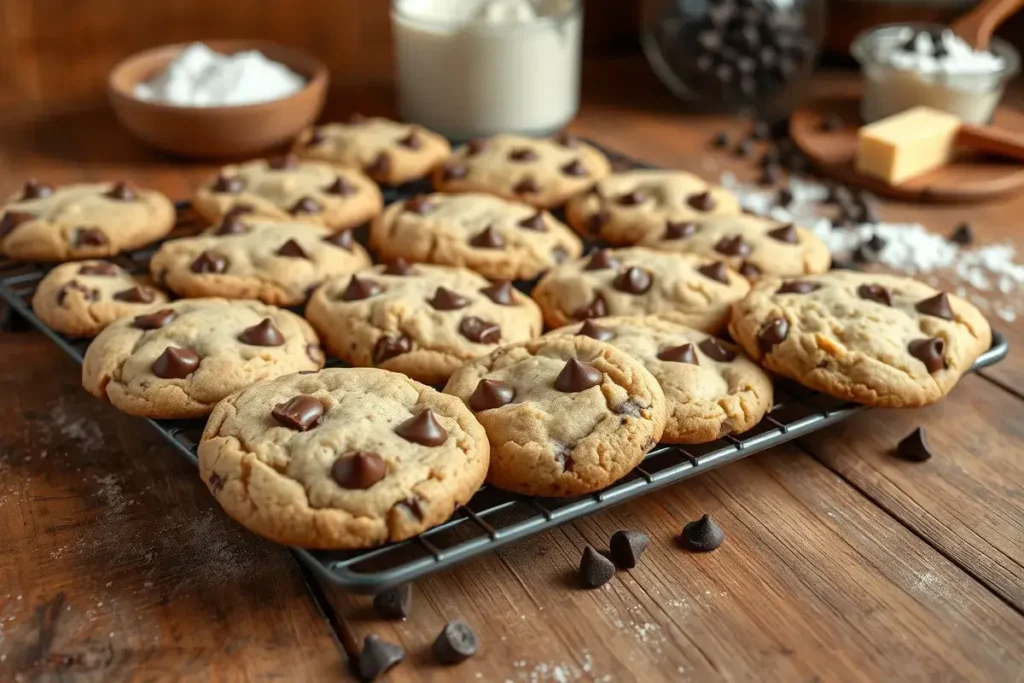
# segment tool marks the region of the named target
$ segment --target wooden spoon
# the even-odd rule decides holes
[[[988,50],[989,42],[993,32],[1002,22],[1017,11],[1024,4],[1024,0],[984,0],[975,8],[951,23],[950,30],[977,50]]]

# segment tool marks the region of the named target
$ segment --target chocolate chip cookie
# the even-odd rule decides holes
[[[313,289],[329,277],[352,273],[368,267],[371,262],[365,250],[355,242],[350,231],[333,233],[318,224],[295,221],[283,221],[245,215],[230,215],[203,235],[166,241],[151,259],[150,266],[154,278],[179,295],[187,297],[217,296],[236,299],[257,299],[277,306],[291,306],[303,303]]]
[[[567,259],[578,258],[582,252],[581,242],[570,229],[547,212],[524,204],[485,194],[424,194],[391,205],[373,223],[370,237],[372,246],[383,259],[403,258],[411,262],[426,262],[467,267],[493,279],[532,279]]]
[[[670,321],[655,317],[633,318],[612,317],[587,321],[553,331],[547,337],[575,335],[593,338],[610,344],[642,362],[660,384],[666,399],[667,419],[662,442],[690,444],[709,442],[728,434],[742,433],[756,425],[773,404],[773,388],[770,378],[737,347],[707,334]]]
[[[324,356],[315,333],[305,321],[291,312],[252,301],[235,301],[211,299],[187,299],[153,306],[138,315],[119,319],[102,331],[87,349],[83,365],[83,387],[94,395],[108,400],[119,409],[133,415],[154,418],[192,418],[208,414],[216,403],[234,391],[258,381],[298,371],[320,369],[324,363]]]
[[[174,205],[159,192],[137,188],[126,182],[66,185],[57,187],[30,180],[0,208],[0,252],[15,261],[64,261],[111,256],[123,251],[141,247],[163,237],[171,231],[175,222]]]
[[[959,378],[991,344],[991,329],[977,308],[962,299],[906,277],[845,271],[789,279],[767,278],[760,281],[746,298],[735,305],[730,330],[734,338],[764,367],[827,394],[872,406],[915,407],[933,403],[949,392]]]
[[[670,170],[634,170],[612,175],[598,182],[591,192],[578,196],[567,204],[567,215],[570,225],[582,235],[603,240],[614,245],[630,245],[648,241],[674,228],[682,229],[684,224],[717,215],[739,214],[741,210],[738,200],[725,190],[689,173]]]
[[[36,315],[53,330],[72,337],[93,337],[118,318],[136,314],[153,304],[167,302],[167,295],[153,286],[147,278],[133,276],[116,264],[104,261],[84,261],[58,265],[40,281],[32,298],[32,308]]]
[[[216,178],[200,187],[193,201],[194,208],[211,223],[218,222],[230,213],[242,214],[249,213],[280,220],[297,219],[320,224],[332,230],[345,230],[364,224],[379,213],[383,206],[382,196],[376,184],[357,170],[339,168],[330,164],[316,161],[301,161],[293,153],[282,156],[223,167]]]
[[[201,477],[226,512],[250,530],[278,542],[310,548],[333,549],[363,548],[406,539],[444,521],[480,487],[488,470],[489,444],[483,428],[460,401],[396,373],[371,368],[335,369],[309,374],[299,373],[255,384],[224,399],[212,412],[198,450]]]
[[[602,489],[629,473],[661,437],[665,423],[665,397],[655,378],[637,360],[608,344],[581,336],[544,337],[504,347],[457,370],[444,389],[463,400],[484,427],[491,445],[491,466],[486,480],[495,486],[528,495],[574,496]]]
[[[822,240],[809,229],[790,223],[783,223],[767,218],[742,214],[715,216],[697,221],[688,221],[667,225],[661,233],[646,240],[644,246],[661,251],[675,251],[699,254],[725,260],[729,266],[754,281],[763,275],[782,276],[795,276],[827,272],[831,263],[830,252]]]
[[[539,208],[552,208],[561,206],[571,197],[587,190],[596,182],[610,173],[612,167],[604,154],[597,149],[569,135],[562,135],[547,140],[513,135],[499,135],[471,142],[456,149],[446,163],[436,168],[433,175],[434,187],[442,192],[483,192],[526,203]]]
[[[431,385],[443,382],[466,361],[487,354],[501,344],[521,341],[539,335],[542,327],[541,316],[536,304],[505,281],[492,283],[470,270],[395,261],[346,277],[331,279],[314,292],[307,307],[306,317],[321,335],[331,353],[355,366],[374,366],[403,373]]]
[[[564,264],[552,270],[540,280],[532,295],[542,309],[546,323],[553,328],[586,319],[610,316],[638,316],[657,314],[706,332],[717,333],[728,323],[730,305],[744,296],[750,288],[747,281],[721,261],[693,254],[664,253],[638,247],[610,250],[598,249],[582,259]]]
[[[368,118],[356,114],[346,123],[335,123],[317,126],[304,131],[297,139],[295,151],[304,158],[320,160],[339,166],[361,170],[372,179],[388,185],[397,185],[423,178],[450,154],[450,146],[443,137],[419,126],[401,123],[378,117]]]

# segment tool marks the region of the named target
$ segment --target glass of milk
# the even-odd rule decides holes
[[[505,133],[548,135],[562,128],[575,116],[579,104],[582,15],[582,0],[393,0],[391,13],[395,43],[399,100],[401,117],[459,140]]]

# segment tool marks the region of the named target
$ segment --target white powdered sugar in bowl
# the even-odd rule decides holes
[[[305,87],[306,80],[283,64],[269,59],[256,49],[229,55],[219,53],[200,43],[194,43],[182,52],[167,68],[150,79],[134,86],[133,95],[140,100],[183,107],[216,107],[249,105],[281,99],[290,96]]]

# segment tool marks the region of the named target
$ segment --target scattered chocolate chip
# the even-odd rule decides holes
[[[367,299],[384,291],[384,287],[374,280],[363,278],[353,275],[341,296],[342,300],[347,301],[354,301]]]
[[[750,158],[754,152],[754,142],[748,139],[740,142],[734,149],[734,155],[739,158]]]
[[[398,276],[407,276],[413,273],[414,269],[405,259],[400,257],[387,262],[386,262],[383,274]]]
[[[785,281],[779,288],[776,293],[779,294],[807,294],[819,290],[822,286],[817,283],[806,281]]]
[[[949,237],[950,241],[960,245],[969,245],[973,243],[974,239],[973,231],[970,225],[966,222],[958,225],[954,230]]]
[[[439,663],[448,665],[460,663],[477,653],[477,636],[468,624],[461,620],[454,620],[447,623],[435,640],[432,646],[432,654],[435,660]]]
[[[598,292],[589,304],[574,311],[573,317],[578,320],[583,320],[591,318],[597,318],[604,317],[608,314],[606,301],[602,295]]]
[[[454,163],[443,165],[442,172],[442,177],[444,181],[450,181],[465,178],[468,174],[468,167],[462,164]]]
[[[575,335],[580,336],[586,336],[601,341],[606,341],[615,337],[614,331],[601,326],[588,319],[581,326]]]
[[[475,343],[488,344],[495,344],[499,342],[501,338],[501,330],[500,326],[494,323],[487,321],[475,316],[467,316],[461,322],[459,326],[459,332],[466,338]]]
[[[587,217],[585,226],[588,232],[593,235],[599,235],[601,232],[603,227],[610,219],[610,215],[608,211],[604,210],[599,210],[599,211]]]
[[[545,223],[543,213],[537,212],[531,216],[519,221],[517,225],[524,228],[540,232],[546,232],[547,229]]]
[[[430,305],[435,309],[444,311],[461,309],[469,305],[470,299],[444,287],[438,287],[435,292],[434,296],[429,300]]]
[[[45,198],[53,194],[54,188],[47,184],[38,182],[36,179],[29,179],[24,186],[21,198],[22,201]]]
[[[632,266],[625,269],[618,274],[613,283],[615,288],[623,292],[636,295],[642,294],[648,291],[651,287],[653,283],[653,277],[650,272],[642,268]]]
[[[413,593],[413,584],[403,584],[397,587],[389,589],[374,596],[373,605],[378,616],[384,619],[394,620],[407,618],[411,612]]]
[[[724,236],[715,244],[714,249],[718,252],[728,256],[734,256],[742,258],[746,257],[751,253],[752,249],[748,243],[747,244],[739,234],[732,236]]]
[[[698,211],[705,212],[709,212],[714,210],[716,206],[716,202],[709,190],[689,196],[687,202],[689,206]]]
[[[585,588],[598,588],[612,579],[615,573],[615,564],[608,558],[588,545],[584,550],[579,567],[579,578],[581,585]]]
[[[663,238],[667,240],[673,240],[689,238],[698,232],[698,223],[690,221],[670,221],[666,222],[666,229]]]
[[[915,305],[915,309],[922,314],[940,318],[952,321],[955,319],[947,293],[941,292],[939,294],[919,302]]]
[[[432,212],[435,208],[428,195],[419,194],[410,198],[405,201],[403,206],[404,210],[421,215],[426,215]]]
[[[331,194],[341,196],[350,196],[358,193],[358,187],[343,176],[339,175],[331,184],[321,190],[326,194]]]
[[[423,143],[421,136],[414,130],[412,130],[404,137],[398,140],[398,145],[414,150],[422,149]]]
[[[103,261],[89,263],[84,265],[79,268],[78,273],[82,275],[99,276],[115,276],[121,271],[115,264]]]
[[[939,338],[926,338],[911,341],[908,345],[908,350],[911,355],[921,361],[925,366],[930,374],[945,369],[946,363],[944,356],[945,346],[944,340]]]
[[[193,262],[190,267],[192,272],[203,274],[219,274],[224,272],[228,269],[229,261],[227,257],[216,252],[207,250],[201,253]]]
[[[382,640],[377,635],[366,635],[364,642],[363,649],[358,659],[358,666],[360,678],[364,681],[372,681],[405,659],[406,654],[403,648],[399,645]]]
[[[781,188],[777,194],[775,202],[777,206],[784,208],[789,207],[795,199],[794,194],[790,188]]]
[[[575,159],[560,167],[562,174],[573,177],[585,177],[589,176],[589,172],[585,165],[578,159]]]
[[[106,235],[98,228],[90,227],[81,227],[76,230],[75,237],[75,243],[77,247],[86,246],[91,246],[93,247],[106,245],[108,242]]]
[[[296,155],[290,153],[282,155],[279,155],[268,159],[268,167],[273,170],[290,170],[296,168],[298,165],[299,161]]]
[[[585,270],[600,270],[613,268],[617,267],[620,263],[612,254],[608,249],[596,249],[590,256]]]
[[[641,204],[646,200],[648,195],[643,190],[636,189],[618,196],[615,201],[620,205],[625,206],[636,206]]]
[[[314,199],[308,196],[304,196],[295,202],[289,209],[289,213],[293,215],[302,215],[315,214],[321,212],[322,208],[320,204]]]
[[[155,301],[156,296],[153,290],[147,287],[137,285],[125,290],[116,293],[112,296],[115,300],[133,303],[147,304]]]
[[[241,178],[237,176],[226,176],[220,173],[212,186],[212,192],[223,194],[236,194],[242,192],[245,188],[245,181]]]
[[[515,397],[515,389],[512,385],[502,381],[481,379],[468,401],[472,411],[479,412],[504,406],[512,402]]]
[[[508,160],[515,162],[529,162],[536,161],[538,157],[536,153],[532,149],[525,147],[522,147],[511,150],[508,156]]]
[[[494,249],[502,249],[505,245],[505,241],[501,234],[492,226],[489,225],[481,232],[470,239],[469,244],[477,248]]]
[[[352,251],[355,243],[351,230],[342,230],[324,238],[323,241],[345,250]]]
[[[799,243],[799,237],[796,228],[793,224],[787,224],[772,230],[767,233],[769,237],[778,241],[789,244],[795,244]]]
[[[115,184],[111,189],[104,193],[103,197],[119,201],[134,201],[137,197],[133,188],[127,182],[121,181]]]
[[[487,141],[483,139],[475,139],[467,141],[466,148],[467,156],[473,156],[479,153],[485,149],[487,145]]]
[[[788,337],[789,326],[788,321],[784,318],[778,317],[769,321],[761,330],[758,334],[758,342],[762,352],[766,354],[770,353],[774,346],[784,341]]]
[[[912,432],[898,443],[896,450],[896,455],[900,458],[907,461],[920,462],[926,461],[932,457],[932,453],[926,438],[926,433],[924,427],[918,427]]]
[[[538,193],[542,190],[535,179],[529,176],[528,176],[516,184],[513,188],[513,192],[517,194],[533,194]]]
[[[411,351],[411,342],[409,338],[403,335],[396,337],[381,337],[374,346],[373,355],[373,362],[378,365],[390,359]]]
[[[834,132],[840,130],[844,125],[841,117],[834,113],[829,113],[824,115],[819,123],[819,130],[823,132]]]
[[[364,167],[365,173],[372,177],[381,177],[387,175],[391,169],[391,162],[390,155],[385,152],[380,152],[372,162]]]
[[[384,460],[378,453],[370,451],[349,451],[342,454],[336,459],[331,468],[331,476],[340,488],[366,490],[385,478],[387,468]]]
[[[196,370],[200,362],[199,356],[193,351],[169,346],[164,351],[153,363],[152,370],[156,376],[166,379],[183,379]]]
[[[698,344],[698,348],[706,355],[713,360],[717,362],[732,362],[736,357],[735,352],[728,348],[719,340],[713,337],[709,337]]]
[[[73,291],[77,291],[88,301],[94,301],[98,299],[99,293],[98,289],[86,287],[74,279],[64,285],[60,288],[56,297],[58,305],[63,306],[68,295]]]
[[[11,233],[17,227],[22,224],[35,219],[35,216],[27,212],[11,211],[6,211],[0,219],[0,238],[5,237]]]
[[[722,543],[724,539],[724,533],[721,527],[705,513],[699,520],[688,522],[684,527],[680,540],[681,544],[685,549],[696,552],[707,552],[717,549]]]
[[[564,393],[574,393],[581,392],[601,384],[603,380],[603,373],[589,364],[582,362],[575,358],[570,358],[556,378],[554,384],[555,389]]]
[[[858,287],[857,292],[858,296],[862,299],[876,302],[886,306],[892,306],[892,298],[890,290],[883,286],[878,284],[863,284]]]
[[[448,434],[437,420],[431,409],[425,409],[396,427],[395,432],[404,439],[424,446],[435,447],[444,444],[448,439]]]
[[[506,280],[493,282],[493,284],[480,290],[481,292],[495,303],[501,305],[513,305],[515,301],[514,290],[510,282]]]
[[[272,411],[272,417],[285,426],[301,432],[307,431],[318,423],[324,412],[323,404],[313,396],[307,395],[297,395],[289,400],[276,405]]]
[[[865,244],[866,247],[877,253],[883,250],[887,243],[887,241],[878,234],[876,232]]]
[[[728,147],[730,142],[728,133],[726,131],[722,131],[715,134],[711,141],[711,146],[716,149],[723,149]]]
[[[641,556],[650,544],[650,538],[642,532],[633,530],[618,530],[611,536],[609,547],[611,558],[615,565],[621,569],[630,569],[636,567]]]
[[[239,334],[238,339],[243,343],[256,346],[271,347],[282,346],[285,342],[284,336],[269,318],[265,318],[259,323],[244,330]]]
[[[757,280],[762,274],[762,270],[749,261],[743,261],[739,269],[739,273],[748,280]]]
[[[136,316],[133,320],[133,326],[138,329],[147,330],[153,330],[162,328],[177,318],[177,314],[174,310],[168,309],[162,309],[153,313]]]
[[[699,273],[708,278],[724,284],[729,284],[728,268],[724,262],[720,261],[715,262],[698,268]]]
[[[699,365],[699,361],[692,343],[688,343],[682,345],[671,347],[662,348],[657,355],[659,359],[665,361],[676,362]]]
[[[242,220],[240,214],[234,213],[228,213],[223,219],[215,234],[219,236],[226,236],[230,235],[243,234],[248,232],[248,228]]]

